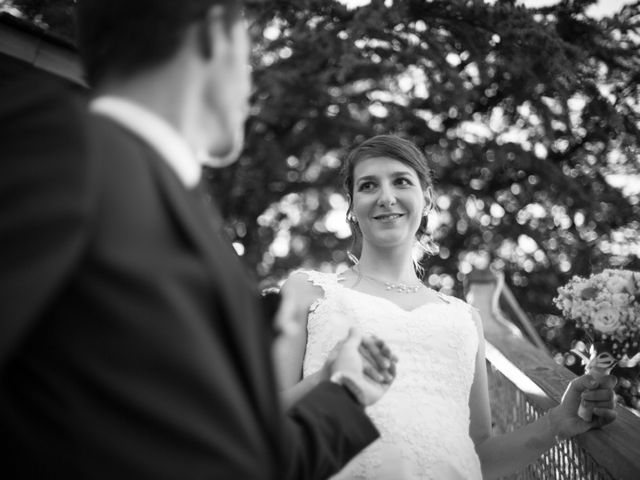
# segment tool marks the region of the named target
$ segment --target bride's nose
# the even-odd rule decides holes
[[[391,187],[383,184],[379,190],[379,196],[377,202],[378,206],[382,207],[387,206],[395,205],[396,201],[396,197],[394,192]]]

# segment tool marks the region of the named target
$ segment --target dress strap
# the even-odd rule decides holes
[[[338,279],[338,275],[334,273],[329,273],[312,270],[300,270],[294,272],[306,275],[309,281],[314,285],[322,288],[325,294],[339,287]]]
[[[341,286],[339,283],[339,275],[334,273],[321,272],[313,270],[298,270],[294,273],[298,273],[306,276],[309,282],[313,285],[321,288],[323,293],[323,294],[314,301],[310,307],[310,312],[313,312],[321,302],[327,300],[328,298],[336,296],[336,292],[340,290]]]

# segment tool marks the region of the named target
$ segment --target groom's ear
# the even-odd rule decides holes
[[[221,39],[220,36],[224,35],[229,38],[224,39],[231,41],[230,36],[231,25],[229,25],[231,18],[223,5],[214,5],[209,8],[206,13],[198,22],[196,26],[197,30],[197,40],[200,53],[205,60],[211,60]]]
[[[199,21],[197,28],[198,29],[197,36],[198,46],[200,53],[205,60],[210,60],[212,56],[213,52],[213,47],[212,42],[213,42],[208,19],[208,16]]]

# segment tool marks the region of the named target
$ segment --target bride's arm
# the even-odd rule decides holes
[[[322,295],[322,290],[308,281],[308,277],[303,273],[294,273],[287,280],[281,288],[281,304],[276,317],[276,322],[282,331],[281,335],[276,339],[274,346],[274,363],[281,393],[281,399],[285,408],[290,407],[323,380],[328,380],[330,375],[325,363],[320,370],[302,379],[302,370],[306,347],[307,335],[307,318],[310,307],[316,299]]]
[[[499,436],[491,436],[491,417],[485,351],[484,336],[481,319],[479,313],[474,308],[473,317],[478,329],[479,345],[476,361],[474,380],[470,394],[470,434],[476,446],[476,450],[480,459],[484,479],[497,478],[519,470],[534,461],[547,450],[553,446],[555,434],[550,429],[547,421],[536,421],[514,432]]]
[[[615,415],[612,389],[616,381],[610,376],[603,379],[597,389],[589,390],[595,386],[590,384],[591,378],[587,376],[579,377],[570,384],[566,391],[561,404],[553,408],[545,415],[517,430],[500,436],[491,436],[491,418],[482,326],[479,314],[474,311],[474,318],[478,327],[480,342],[476,363],[476,370],[470,396],[470,409],[471,415],[470,434],[476,446],[476,450],[480,459],[484,479],[498,478],[520,470],[536,460],[556,443],[559,438],[566,438],[613,421]],[[581,398],[596,409],[595,412],[601,419],[590,423],[582,421],[576,414]]]

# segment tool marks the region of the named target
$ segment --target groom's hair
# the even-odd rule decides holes
[[[178,51],[188,27],[205,19],[209,9],[217,4],[223,6],[225,27],[229,30],[241,15],[243,2],[238,0],[78,0],[76,9],[77,37],[80,51],[89,83],[94,85],[111,76],[124,77],[135,74],[169,60]]]

